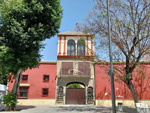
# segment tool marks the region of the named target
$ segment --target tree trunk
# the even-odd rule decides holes
[[[12,92],[18,94],[18,91],[19,87],[22,74],[22,70],[18,70],[17,76],[16,77],[15,82],[13,86]]]
[[[20,70],[22,69],[18,70],[17,76],[16,76],[14,85],[13,86],[12,93],[15,93],[16,95],[15,101],[17,102],[17,96],[19,87],[22,74],[22,70]],[[11,111],[15,111],[16,109],[16,104],[11,105],[10,107],[6,106],[8,110]],[[10,109],[8,109],[8,108],[9,108]]]
[[[128,83],[126,83],[127,86],[130,90],[134,99],[134,102],[136,103],[140,102],[139,101],[135,88],[134,90],[134,86],[132,82],[130,81],[132,80],[128,80]],[[136,105],[135,104],[135,106],[136,106]]]

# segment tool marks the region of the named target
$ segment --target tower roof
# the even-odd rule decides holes
[[[80,31],[68,31],[66,32],[58,33],[58,36],[63,35],[68,35],[81,36],[86,36],[84,35],[89,36],[93,36],[93,34],[88,33]]]

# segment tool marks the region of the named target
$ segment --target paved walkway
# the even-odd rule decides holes
[[[89,105],[91,106],[87,105],[62,105],[60,106],[56,105],[54,106],[17,106],[17,111],[13,112],[11,112],[11,113],[112,113],[112,109],[111,107],[97,106]],[[124,107],[124,112],[116,112],[119,113],[136,113],[136,109],[134,108]],[[4,106],[2,106],[1,108],[0,106],[0,111],[3,113],[10,113],[10,112],[6,112],[4,110]]]

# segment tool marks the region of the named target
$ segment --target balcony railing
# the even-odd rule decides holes
[[[65,76],[63,77],[67,76],[68,78],[68,76],[73,77],[90,77],[91,75],[91,68],[90,70],[88,69],[81,70],[80,68],[80,70],[76,69],[69,69],[61,68],[60,71],[60,76]]]

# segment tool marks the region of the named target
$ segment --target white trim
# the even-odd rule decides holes
[[[29,87],[31,85],[29,84],[20,84],[21,87]]]

